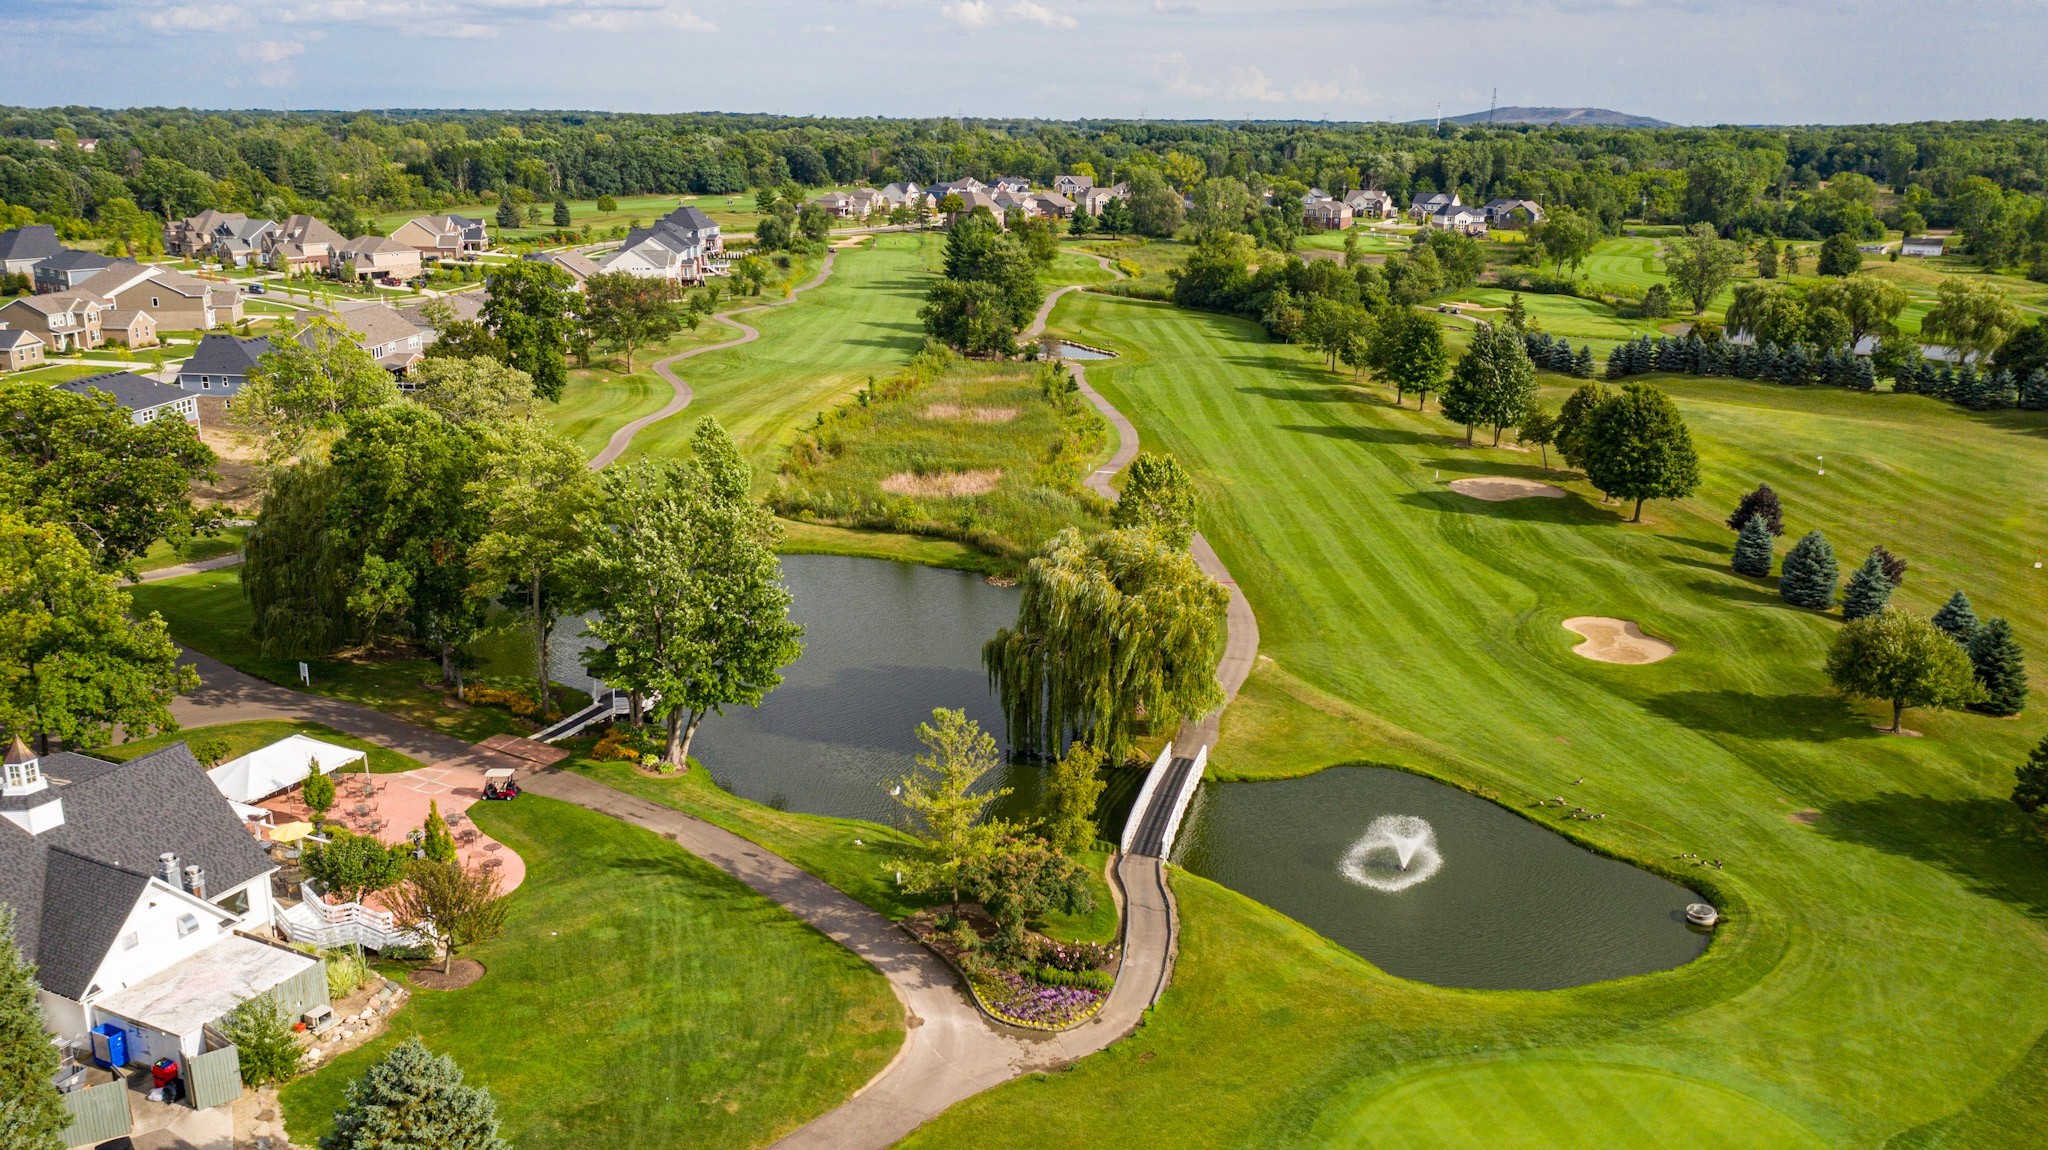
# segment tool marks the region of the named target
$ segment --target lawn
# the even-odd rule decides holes
[[[67,363],[61,360],[51,360],[43,366],[5,375],[0,375],[0,379],[15,381],[34,381],[53,385],[125,369],[113,367]],[[92,354],[99,358],[111,358],[112,351],[103,349]],[[129,370],[145,370],[149,365],[145,363],[135,363]]]
[[[1521,298],[1534,327],[1555,336],[1570,339],[1575,345],[1592,342],[1596,357],[1602,360],[1614,346],[1640,335],[1658,336],[1662,334],[1659,321],[1632,319],[1621,316],[1616,309],[1602,302],[1578,297],[1523,292]],[[1471,303],[1484,310],[1471,313],[1472,318],[1499,322],[1514,293],[1496,288],[1479,287],[1447,295],[1446,300]]]
[[[489,971],[478,984],[456,992],[417,990],[386,1036],[283,1088],[282,1097],[292,1141],[310,1147],[326,1131],[350,1081],[405,1036],[418,1035],[496,1095],[505,1140],[525,1150],[594,1147],[758,1147],[837,1105],[886,1064],[902,1041],[902,1012],[882,976],[854,955],[722,872],[649,832],[567,804],[529,795],[512,804],[481,804],[470,812],[482,829],[521,854],[529,877],[512,896],[505,934],[471,952]]]
[[[96,749],[91,754],[113,761],[124,762],[176,742],[186,742],[194,747],[217,741],[226,748],[221,761],[236,758],[296,734],[302,734],[333,744],[367,752],[369,767],[373,773],[397,773],[422,768],[424,764],[410,757],[316,723],[275,720],[253,720],[189,728]]]
[[[1714,1146],[2029,1145],[2048,1139],[2048,847],[2006,799],[2014,765],[2048,728],[2040,703],[2019,721],[1914,711],[1918,740],[1877,734],[1878,709],[1832,696],[1818,669],[1838,620],[1782,605],[1768,585],[1726,571],[1731,535],[1719,522],[1742,489],[1767,480],[1783,495],[1791,533],[1822,527],[1849,565],[1881,541],[1914,564],[1896,604],[1926,613],[1960,585],[1984,614],[2009,616],[2026,646],[2048,651],[2048,577],[2031,566],[2047,550],[2048,492],[2037,482],[2048,417],[1974,415],[1926,400],[1714,380],[1664,379],[1698,437],[1707,484],[1695,499],[1652,505],[1641,526],[1523,453],[1459,448],[1449,425],[1323,371],[1244,321],[1080,294],[1063,302],[1054,328],[1103,336],[1125,358],[1091,366],[1090,379],[1134,419],[1151,449],[1172,451],[1195,467],[1206,500],[1202,526],[1260,614],[1264,663],[1216,754],[1217,770],[1241,776],[1295,775],[1345,761],[1389,762],[1497,793],[1518,809],[1579,779],[1610,818],[1594,826],[1528,813],[1607,852],[1669,870],[1682,851],[1731,860],[1725,872],[1676,871],[1715,896],[1728,918],[1706,956],[1672,972],[1554,992],[1447,991],[1397,980],[1248,901],[1177,873],[1184,931],[1175,986],[1139,1036],[1065,1074],[1016,1082],[959,1106],[912,1138],[910,1146],[1092,1146],[1144,1140],[1181,1146],[1352,1145]],[[1578,659],[1558,621],[1578,613],[1629,617],[1679,648],[1665,663],[1629,668]],[[1563,499],[1481,504],[1445,490],[1446,480],[1476,474],[1546,477],[1569,488]]]
[[[769,502],[779,515],[846,526],[956,539],[976,545],[1018,568],[1053,535],[1071,526],[1093,531],[1105,525],[1100,502],[1082,489],[1083,476],[1112,443],[1109,425],[1076,393],[1044,394],[1040,365],[1027,363],[984,364],[958,358],[923,357],[884,383],[869,402],[843,404],[823,426],[808,430],[786,456]],[[964,475],[984,480],[986,490],[951,492],[935,486]]]
[[[796,429],[851,395],[855,390],[895,371],[923,344],[923,331],[917,313],[941,253],[943,239],[934,234],[891,233],[878,236],[870,247],[842,250],[826,283],[803,293],[794,304],[749,313],[741,319],[761,332],[759,340],[686,360],[677,370],[695,391],[691,406],[680,416],[649,427],[638,435],[627,457],[673,458],[687,453],[690,434],[700,419],[714,416],[733,435],[756,468],[756,482],[766,485]]]
[[[572,228],[589,226],[596,230],[631,227],[636,220],[643,227],[683,205],[697,206],[719,224],[725,235],[750,234],[761,215],[756,211],[753,191],[730,195],[677,195],[665,194],[615,197],[615,211],[599,212],[595,199],[569,200]],[[417,210],[386,213],[373,218],[369,224],[372,234],[389,234],[408,220],[423,215],[452,213],[485,220],[494,243],[534,238],[555,231],[551,201],[539,203],[544,223],[503,231],[496,226],[496,205],[475,204],[445,209],[445,213]],[[812,194],[823,194],[824,188]]]
[[[721,789],[702,768],[667,778],[653,777],[621,763],[578,758],[562,765],[623,791],[681,810],[757,842],[890,918],[900,919],[943,900],[902,891],[893,878],[897,864],[914,850],[913,840],[901,830],[866,821],[783,812],[743,799]],[[1066,941],[1114,941],[1119,928],[1115,905],[1103,875],[1106,854],[1091,851],[1082,859],[1090,872],[1095,911],[1081,916],[1054,914],[1043,925],[1048,934]]]
[[[213,534],[193,536],[181,544],[175,546],[164,540],[155,541],[137,560],[137,571],[146,572],[187,563],[191,563],[237,553],[240,549],[248,531],[246,527],[230,526]]]
[[[534,726],[499,707],[466,707],[449,700],[439,689],[439,663],[422,658],[310,659],[311,686],[300,685],[297,660],[264,657],[250,634],[251,612],[240,586],[240,570],[229,568],[129,587],[137,613],[156,611],[164,617],[172,636],[185,645],[270,682],[368,706],[472,742],[500,733],[528,734]],[[490,684],[530,692],[530,679]],[[585,695],[563,688],[572,704],[580,706]],[[471,684],[489,681],[471,676]]]

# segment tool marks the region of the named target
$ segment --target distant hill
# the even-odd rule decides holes
[[[1502,107],[1490,113],[1494,124],[1528,124],[1638,128],[1660,128],[1676,126],[1654,118],[1623,113],[1603,108],[1567,107]],[[1489,113],[1484,111],[1446,117],[1446,122],[1464,125],[1488,122]],[[1432,118],[1415,123],[1434,123]]]

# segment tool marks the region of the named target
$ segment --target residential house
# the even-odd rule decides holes
[[[1007,191],[1021,195],[1030,192],[1032,187],[1031,182],[1026,178],[1010,176],[1003,176],[995,179],[991,187],[991,192]]]
[[[930,206],[936,203],[926,190],[913,182],[897,182],[885,186],[879,193],[885,205],[892,209],[902,207],[914,209],[921,203]]]
[[[597,261],[601,271],[620,272],[647,278],[665,278],[687,283],[701,283],[710,275],[723,274],[727,266],[717,257],[723,253],[722,232],[718,225],[699,209],[685,205],[656,220],[651,227],[632,231],[621,246]]]
[[[1344,203],[1350,207],[1356,220],[1376,220],[1392,218],[1399,213],[1391,194],[1379,189],[1357,189],[1344,197]]]
[[[530,261],[549,264],[561,269],[573,279],[576,290],[581,291],[588,278],[603,271],[599,264],[580,252],[572,250],[527,253],[523,258]]]
[[[1487,222],[1482,208],[1466,205],[1451,204],[1441,206],[1427,218],[1430,227],[1470,235],[1484,234],[1487,230]]]
[[[1316,203],[1330,201],[1335,198],[1319,187],[1312,187],[1299,198],[1304,210]]]
[[[401,377],[420,359],[429,339],[429,334],[385,302],[378,301],[345,305],[336,311],[334,319],[353,335],[357,343],[383,367]]]
[[[848,194],[854,202],[854,208],[862,218],[875,213],[888,211],[889,205],[879,190],[868,188],[860,188]]]
[[[1309,202],[1304,209],[1304,222],[1307,227],[1328,230],[1342,230],[1350,227],[1353,222],[1353,210],[1345,201],[1325,197]]]
[[[1512,198],[1496,198],[1487,202],[1481,210],[1488,227],[1516,230],[1525,228],[1544,219],[1545,215],[1539,204],[1531,200]]]
[[[460,259],[488,249],[488,238],[485,221],[456,215],[421,216],[408,220],[392,233],[391,239],[414,249],[423,257]]]
[[[833,191],[815,198],[811,201],[836,218],[847,219],[857,219],[864,218],[868,209],[868,202],[864,199],[857,199],[854,195]]]
[[[200,421],[196,398],[179,387],[158,383],[136,372],[113,371],[55,385],[57,389],[80,395],[88,395],[96,391],[105,393],[129,413],[132,423],[140,427],[161,418],[180,417],[197,428]]]
[[[340,276],[358,279],[375,278],[395,283],[418,278],[422,275],[422,254],[420,249],[393,238],[370,235],[351,239],[336,247],[331,258],[330,269]]]
[[[963,194],[970,191],[986,193],[991,189],[986,185],[970,176],[960,180],[938,183],[926,189],[935,201],[943,200],[946,195],[956,193]]]
[[[1084,190],[1076,199],[1078,209],[1086,212],[1092,216],[1099,216],[1110,201],[1115,200],[1128,201],[1129,191],[1126,184],[1119,183],[1108,187],[1092,187]]]
[[[1040,191],[1032,193],[1027,197],[1027,215],[1065,219],[1073,215],[1075,208],[1075,201],[1067,196],[1057,192]]]
[[[999,222],[1004,219],[1004,209],[995,197],[984,191],[956,188],[948,194],[958,197],[963,207],[959,212],[949,214],[949,221],[956,220],[973,214],[977,208],[987,210]]]
[[[329,1002],[320,959],[268,941],[276,914],[270,891],[275,866],[183,742],[119,764],[68,751],[36,756],[16,738],[0,766],[0,898],[14,910],[15,942],[36,967],[45,1026],[65,1050],[89,1052],[92,1032],[121,1031],[129,1063],[146,1065],[165,1057],[185,1062],[206,1050],[202,1032],[249,999],[270,993],[293,1015]]]
[[[0,326],[34,332],[50,351],[89,350],[101,346],[101,316],[107,307],[94,298],[77,292],[60,292],[19,298],[0,308]]]
[[[440,331],[428,314],[429,304],[440,305],[433,310],[438,311],[444,306],[456,322],[479,323],[488,294],[486,290],[470,290],[437,296],[397,309],[400,315],[422,331],[424,345],[430,345],[440,336]]]
[[[177,385],[186,392],[232,397],[246,384],[251,369],[272,349],[268,337],[243,338],[219,333],[204,335],[193,355],[178,369]]]
[[[325,272],[329,267],[336,249],[348,241],[323,221],[311,215],[297,214],[289,217],[265,238],[264,263],[289,273],[306,272]]]
[[[111,309],[102,313],[101,322],[103,340],[107,343],[135,349],[155,346],[158,342],[156,320],[149,312],[133,309]]]
[[[163,238],[166,252],[175,256],[195,256],[210,250],[217,228],[225,223],[230,225],[248,219],[245,215],[208,209],[193,216],[168,222],[165,226]]]
[[[211,254],[224,265],[242,268],[262,263],[278,227],[276,222],[266,219],[244,217],[239,219],[221,221],[213,231],[209,247]]]
[[[1945,247],[1944,237],[1923,235],[1904,239],[1901,244],[1900,253],[1901,257],[1928,258],[1942,256]]]
[[[995,204],[994,210],[999,218],[1007,218],[1008,213],[1014,210],[1028,216],[1034,215],[1029,194],[1008,189],[998,189],[988,194]]]
[[[1092,177],[1064,174],[1056,177],[1053,183],[1053,190],[1058,193],[1071,199],[1077,199],[1095,185]]]
[[[174,331],[203,331],[240,322],[243,314],[241,288],[203,280],[179,271],[123,260],[115,263],[79,286],[78,291],[95,299],[110,311],[141,311],[149,313],[158,329]]]
[[[0,274],[32,276],[38,263],[64,251],[52,225],[25,225],[0,232]]]
[[[1411,200],[1408,211],[1410,218],[1419,222],[1428,220],[1443,208],[1461,206],[1462,202],[1456,192],[1451,193],[1417,193]]]
[[[71,291],[95,275],[118,262],[115,258],[81,250],[67,249],[37,262],[33,274],[34,290],[39,293]]]
[[[0,370],[15,371],[37,366],[44,362],[45,343],[34,331],[9,328],[0,323]]]

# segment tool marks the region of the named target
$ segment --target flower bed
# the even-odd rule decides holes
[[[994,925],[978,905],[966,904],[958,924],[942,928],[934,910],[921,911],[902,924],[916,938],[954,967],[962,976],[976,1005],[988,1016],[1007,1025],[1048,1032],[1065,1030],[1089,1020],[1100,1010],[1115,982],[1116,949],[1097,943],[1064,943],[1033,934],[1035,961],[1016,970],[997,966],[976,942],[994,934]]]
[[[1097,1012],[1108,996],[1105,992],[1078,986],[1046,986],[1015,972],[997,971],[984,978],[969,978],[968,983],[981,1007],[990,1014],[1009,1024],[1026,1028],[1051,1031],[1062,1030],[1085,1021]]]

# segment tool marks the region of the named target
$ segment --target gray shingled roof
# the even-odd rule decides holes
[[[58,254],[64,250],[52,225],[28,225],[0,231],[0,261],[39,260]]]
[[[44,341],[33,332],[24,329],[0,328],[0,350],[9,350],[18,345],[33,342],[39,343]]]
[[[94,390],[106,392],[121,406],[130,411],[148,410],[185,398],[185,393],[179,388],[150,380],[137,373],[116,371],[56,384],[57,389],[85,396]]]
[[[244,377],[261,357],[272,349],[268,337],[239,338],[228,334],[213,333],[203,336],[197,349],[180,369],[180,377],[205,375]]]
[[[89,269],[99,270],[110,267],[119,261],[97,253],[74,249],[66,249],[43,260],[40,267],[58,270]]]
[[[62,799],[65,822],[61,826],[34,836],[11,821],[0,819],[0,901],[16,908],[16,943],[39,968],[44,988],[69,998],[79,998],[135,902],[133,895],[122,904],[122,891],[138,893],[163,852],[204,870],[210,894],[231,890],[275,868],[182,741],[121,765],[67,752],[43,757],[43,768],[53,787],[37,800]],[[96,953],[84,953],[100,937],[107,941]]]

